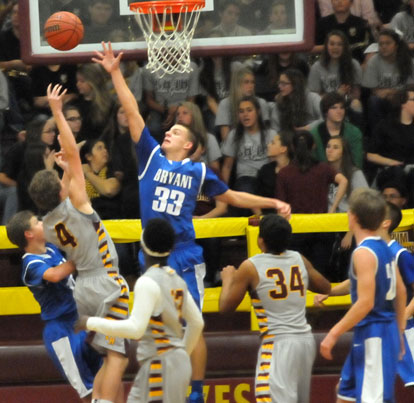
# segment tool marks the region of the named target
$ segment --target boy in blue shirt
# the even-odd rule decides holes
[[[344,295],[350,291],[352,302],[352,306],[342,319],[331,329],[321,344],[320,351],[324,358],[332,360],[332,349],[342,334],[354,328],[353,345],[342,370],[338,390],[337,403],[370,401],[394,402],[394,385],[400,351],[402,333],[405,328],[405,317],[406,291],[391,251],[387,245],[378,235],[379,230],[386,212],[386,203],[377,192],[371,189],[356,189],[350,197],[348,214],[349,228],[354,234],[358,246],[353,253],[349,272],[350,282],[344,282],[343,293],[338,289],[333,289],[330,295]]]
[[[71,261],[66,261],[57,247],[45,241],[42,222],[30,211],[24,210],[13,216],[6,226],[7,236],[12,243],[23,249],[25,253],[22,258],[22,281],[30,289],[41,308],[41,318],[45,323],[43,338],[46,349],[53,362],[79,395],[83,402],[90,402],[94,378],[101,365],[101,359],[98,353],[90,347],[86,340],[87,332],[75,333],[73,329],[74,324],[78,317],[76,304],[72,294],[74,284],[74,280],[71,274],[76,268]]]

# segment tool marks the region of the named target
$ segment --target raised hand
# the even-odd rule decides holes
[[[92,58],[92,61],[99,64],[110,74],[119,68],[120,62],[123,52],[120,52],[117,57],[115,57],[112,48],[111,42],[108,42],[107,45],[102,41],[103,52],[95,51],[96,57]]]
[[[63,98],[67,91],[67,89],[63,89],[62,85],[58,84],[56,84],[52,89],[52,84],[48,84],[50,85],[47,88],[47,96],[50,107],[52,111],[61,111],[63,106]]]
[[[284,202],[279,200],[275,199],[276,205],[276,209],[280,215],[284,217],[285,219],[290,220],[291,216],[291,209],[290,204]]]

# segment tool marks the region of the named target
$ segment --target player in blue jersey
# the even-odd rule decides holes
[[[400,208],[393,203],[387,202],[387,209],[386,218],[383,223],[381,233],[382,238],[387,242],[399,270],[407,291],[407,301],[412,301],[414,296],[414,258],[412,254],[395,240],[390,237],[392,233],[399,225],[402,219],[402,214]],[[410,305],[406,307],[406,314],[407,324],[404,333],[405,354],[398,364],[398,373],[403,382],[406,387],[414,387],[414,320]]]
[[[168,263],[184,278],[195,301],[201,307],[203,295],[203,280],[205,269],[201,247],[196,244],[192,218],[198,194],[202,186],[207,196],[237,207],[248,208],[273,208],[286,217],[290,217],[290,206],[279,200],[261,197],[246,193],[232,191],[203,163],[191,161],[188,157],[197,149],[199,136],[184,125],[176,124],[166,133],[161,147],[150,134],[140,113],[136,99],[128,87],[119,67],[122,53],[115,57],[110,43],[103,43],[103,52],[95,52],[96,56],[93,60],[103,66],[111,76],[116,92],[127,117],[131,137],[134,143],[138,161],[138,175],[140,183],[140,203],[142,224],[144,228],[150,218],[165,218],[172,224],[177,236],[177,243]],[[206,346],[202,337],[192,356],[193,376],[191,402],[202,402],[202,380],[204,376],[206,360]]]
[[[378,235],[378,230],[384,219],[386,210],[385,202],[377,192],[371,189],[357,189],[350,195],[348,215],[349,228],[354,234],[358,246],[353,253],[350,269],[350,290],[352,306],[342,319],[331,329],[320,345],[320,352],[325,359],[332,359],[332,350],[338,339],[342,334],[354,328],[353,345],[342,370],[338,390],[337,403],[353,401],[362,402],[394,402],[394,385],[400,351],[402,350],[401,336],[405,326],[404,312],[406,301],[406,291],[390,250],[387,245]]]
[[[71,261],[66,261],[57,247],[45,241],[42,222],[37,219],[33,212],[25,210],[18,213],[10,219],[6,227],[7,235],[11,242],[15,244],[25,251],[22,261],[22,281],[30,289],[41,308],[41,317],[45,324],[43,335],[44,344],[49,355],[62,374],[70,383],[80,396],[83,402],[90,402],[94,378],[101,365],[101,359],[98,353],[86,343],[86,332],[75,333],[73,329],[74,324],[78,317],[76,305],[73,295],[74,281],[71,274],[76,268]]]

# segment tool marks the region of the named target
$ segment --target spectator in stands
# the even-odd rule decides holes
[[[121,188],[121,183],[115,176],[111,165],[108,151],[104,142],[99,139],[93,139],[87,141],[81,148],[82,165],[85,177],[86,189],[93,208],[99,215],[103,219],[112,219],[121,217],[120,208],[120,200],[119,195]]]
[[[19,11],[19,6],[16,0],[11,11],[11,28],[0,32],[0,67],[9,79],[10,90],[13,100],[11,100],[13,108],[18,108],[26,119],[30,119],[32,112],[31,81],[28,73],[32,68],[22,61],[20,53],[20,34]]]
[[[222,145],[222,152],[224,156],[222,171],[222,175],[223,181],[229,184],[233,167],[236,163],[235,183],[230,185],[234,190],[247,192],[253,194],[257,194],[257,175],[258,171],[264,164],[268,162],[267,151],[267,145],[275,135],[275,131],[266,128],[261,113],[260,105],[256,97],[251,96],[249,97],[243,97],[238,104],[238,123],[235,129],[232,130]],[[243,211],[235,210],[234,214],[242,215],[247,213],[249,216],[250,211]]]
[[[88,5],[88,13],[87,22],[85,25],[83,43],[99,43],[102,41],[106,41],[111,39],[111,32],[118,28],[115,19],[115,17],[120,14],[115,11],[115,2],[112,0],[89,0]]]
[[[363,58],[363,51],[373,40],[368,22],[362,18],[351,14],[352,0],[332,0],[333,13],[325,17],[321,18],[316,26],[315,47],[314,52],[320,53],[323,48],[323,44],[327,35],[334,30],[340,30],[346,35],[351,46],[353,57],[362,63]]]
[[[401,11],[396,14],[392,19],[389,25],[389,27],[393,29],[402,33],[403,38],[409,46],[410,50],[414,49],[414,0],[408,0],[404,5]]]
[[[65,104],[63,108],[63,112],[64,116],[70,127],[75,138],[76,139],[77,139],[82,128],[82,117],[80,113],[79,109],[76,105],[72,104]]]
[[[383,184],[380,189],[382,195],[386,201],[392,203],[396,205],[401,209],[407,208],[408,195],[406,186],[398,180],[393,180],[395,181],[390,181]]]
[[[202,115],[200,109],[196,104],[189,102],[183,102],[178,107],[176,115],[176,123],[188,126],[196,133],[200,135],[203,141],[204,145],[200,156],[197,160],[204,162],[213,170],[218,174],[220,170],[220,162],[222,155],[221,151],[215,136],[208,132],[204,124]]]
[[[409,49],[406,43],[395,31],[388,29],[383,29],[380,33],[378,42],[379,46],[379,52],[372,57],[368,62],[363,74],[363,78],[362,85],[371,90],[371,94],[368,104],[368,123],[371,131],[375,128],[376,124],[386,115],[389,108],[389,98],[396,93],[398,89],[404,86],[405,84],[414,82],[414,66]]]
[[[44,142],[36,142],[25,148],[23,159],[22,166],[17,179],[17,183],[18,207],[19,211],[28,209],[40,213],[34,203],[31,199],[28,192],[28,188],[32,179],[36,172],[45,169],[52,170],[55,164],[54,158],[55,156],[55,151],[50,149]],[[55,129],[54,130],[54,136],[55,134]]]
[[[102,135],[104,129],[107,125],[114,103],[110,94],[106,88],[106,82],[107,78],[106,74],[101,67],[92,63],[82,65],[78,68],[77,75],[77,88],[79,92],[79,97],[75,104],[79,108],[82,118],[82,129],[78,140],[96,139]]]
[[[179,73],[177,72],[160,77],[158,72],[153,73],[144,67],[143,72],[143,83],[145,102],[147,106],[149,113],[146,123],[154,138],[161,144],[164,137],[165,130],[171,127],[174,121],[178,105],[182,102],[187,101],[195,102],[195,98],[199,93],[199,76],[197,67],[195,63],[191,62],[192,71],[188,73]]]
[[[376,27],[380,26],[382,23],[378,16],[374,6],[373,0],[352,0],[350,10],[351,14],[362,18],[367,21],[368,21],[369,25]],[[332,14],[334,12],[333,7],[333,0],[318,0],[319,9],[322,18]]]
[[[297,131],[293,137],[293,142],[294,158],[288,165],[280,170],[278,176],[276,193],[279,198],[291,204],[293,213],[317,214],[318,213],[332,213],[336,212],[340,202],[344,196],[348,185],[348,181],[345,176],[335,170],[326,163],[317,161],[312,154],[312,149],[314,144],[312,136],[308,131]],[[329,185],[333,183],[338,184],[338,189],[337,194],[330,208],[328,210],[328,197]]]
[[[346,193],[339,205],[337,211],[343,213],[348,210],[348,199],[353,190],[359,188],[368,188],[369,186],[363,172],[354,165],[349,145],[345,138],[340,136],[334,136],[329,139],[326,148],[326,158],[329,164],[338,172],[342,173],[348,179],[348,184]],[[352,232],[349,231],[344,234],[340,233],[333,234],[333,253],[330,260],[330,266],[336,281],[342,281],[346,276],[349,265],[350,258],[352,250],[353,236]],[[328,199],[328,206],[331,207],[334,202],[338,187],[331,183],[329,190]]]
[[[61,65],[51,65],[37,66],[32,69],[30,73],[30,76],[32,80],[33,103],[38,113],[50,113],[49,107],[46,94],[47,87],[50,83],[54,84],[60,84],[66,88],[67,92],[64,97],[64,102],[66,103],[72,101],[77,97],[76,78],[76,65]]]
[[[326,148],[326,159],[331,166],[338,172],[344,175],[348,182],[346,193],[340,202],[337,209],[338,212],[346,212],[348,208],[348,197],[354,189],[362,187],[369,187],[369,186],[363,172],[354,165],[352,157],[351,150],[347,141],[343,136],[333,136],[328,141]],[[329,189],[328,202],[329,209],[333,205],[338,188],[335,184],[331,184]]]
[[[219,3],[219,13],[220,21],[219,25],[212,29],[211,34],[217,35],[221,37],[234,36],[247,36],[251,35],[250,30],[238,24],[240,17],[241,12],[239,2],[235,0],[224,0]]]
[[[275,98],[275,103],[271,108],[271,128],[278,132],[282,130],[308,130],[312,124],[321,118],[320,109],[320,96],[313,92],[309,92],[306,88],[305,79],[303,75],[299,70],[293,69],[289,69],[280,74],[279,85],[279,92]]]
[[[402,4],[403,4],[403,0],[395,0],[391,1],[387,0],[374,0],[374,3],[376,11],[381,21],[385,24],[389,23],[394,16],[399,10]]]
[[[345,196],[348,184],[347,178],[325,162],[319,162],[312,156],[313,139],[311,134],[306,131],[297,131],[293,137],[294,158],[289,164],[280,170],[277,177],[276,190],[277,197],[291,204],[293,212],[301,214],[335,213],[341,200]],[[304,254],[322,273],[328,273],[328,265],[330,254],[330,249],[326,247],[328,242],[331,238],[330,234],[320,233],[296,234],[293,238],[292,249]],[[329,185],[337,183],[338,189],[332,204],[328,209]]]
[[[57,12],[62,11],[70,12],[76,14],[79,18],[83,19],[87,13],[85,7],[85,3],[81,0],[43,0],[39,2],[39,8],[40,26],[44,26],[44,24],[49,17],[53,14]]]
[[[128,125],[124,110],[119,104],[113,110],[111,118],[107,128],[104,132],[103,139],[108,148],[111,159],[111,163],[115,176],[121,184],[121,214],[120,218],[131,219],[140,218],[139,203],[139,185],[137,177],[137,161],[134,150],[134,147],[130,137]]]
[[[3,72],[0,69],[0,132],[1,140],[3,140],[3,130],[5,126],[5,121],[7,110],[9,107],[9,92],[7,79]],[[1,166],[3,156],[3,152],[2,141],[0,141],[0,164]]]
[[[276,189],[277,175],[280,170],[289,164],[293,157],[292,141],[293,133],[286,131],[281,131],[275,135],[268,145],[267,148],[267,155],[270,160],[270,162],[262,166],[259,170],[257,176],[257,192],[260,196],[269,197],[275,197],[276,193]],[[262,209],[262,213],[266,214],[271,212],[275,213],[276,209]]]
[[[398,166],[403,168],[404,166],[414,164],[414,84],[410,84],[402,89],[396,90],[391,103],[392,106],[390,116],[385,119],[381,120],[375,128],[373,135],[367,150],[367,160],[375,164],[380,167],[389,167]]]
[[[205,123],[207,128],[210,132],[214,132],[215,128],[215,123],[219,102],[224,98],[228,97],[229,93],[231,77],[233,69],[232,56],[208,56],[201,59],[200,62],[199,71],[200,95],[196,97],[196,102],[199,106],[202,112]]]
[[[279,82],[280,76],[285,70],[293,68],[301,71],[305,78],[307,78],[309,74],[309,66],[306,61],[301,58],[296,52],[282,52],[280,53],[264,55],[263,61],[260,64],[254,71],[256,80],[256,94],[269,102],[273,102],[277,93],[279,92]]]
[[[229,96],[221,101],[218,106],[215,125],[219,127],[221,140],[224,141],[231,130],[235,128],[238,122],[238,106],[241,99],[246,96],[255,96],[255,79],[253,71],[248,67],[243,67],[233,72],[232,75]],[[269,112],[267,103],[264,99],[258,98],[262,119],[266,124],[269,120]]]
[[[330,138],[334,136],[339,136],[345,139],[348,143],[354,165],[361,169],[363,165],[364,154],[363,147],[363,136],[360,130],[355,126],[345,120],[345,101],[344,97],[336,92],[331,92],[324,95],[320,104],[321,111],[324,121],[314,127],[311,131],[315,145],[313,152],[315,157],[320,161],[326,161],[325,149]]]
[[[276,34],[281,32],[285,32],[285,30],[289,28],[294,28],[289,20],[289,16],[286,2],[283,0],[278,0],[272,3],[269,15],[269,21],[270,23],[265,30],[259,34]],[[261,22],[261,27],[263,24],[263,19]]]
[[[269,14],[269,0],[240,0],[238,1],[240,12],[240,17],[238,22],[244,27],[250,30],[254,35],[263,29],[263,22]]]
[[[308,80],[308,86],[309,90],[317,93],[322,96],[326,93],[335,91],[344,96],[347,102],[347,108],[351,113],[351,118],[356,117],[354,121],[360,125],[362,124],[362,105],[360,101],[360,87],[362,79],[362,70],[358,61],[352,58],[351,52],[347,38],[342,31],[335,30],[329,33],[325,40],[324,47],[320,59],[312,65]]]

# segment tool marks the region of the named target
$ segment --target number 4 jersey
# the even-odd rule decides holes
[[[169,161],[162,152],[160,146],[151,136],[146,126],[143,131],[139,142],[135,145],[139,168],[140,204],[143,228],[150,218],[163,218],[168,220],[174,228],[177,238],[177,242],[194,241],[195,235],[192,220],[198,194],[203,185],[203,192],[210,198],[226,192],[228,188],[204,163],[194,162],[187,158],[182,161]]]
[[[118,270],[118,259],[114,244],[96,212],[89,215],[82,213],[73,206],[68,197],[53,210],[43,217],[43,226],[46,240],[56,245],[65,252],[68,260],[73,260],[79,272],[89,270],[104,268]]]
[[[306,293],[308,286],[308,274],[302,258],[298,252],[288,250],[280,255],[275,255],[267,253],[259,254],[249,259],[256,269],[259,276],[259,282],[255,290],[249,291],[258,320],[259,326],[262,335],[269,334],[274,335],[290,333],[302,333],[309,332],[311,328],[306,319]]]

